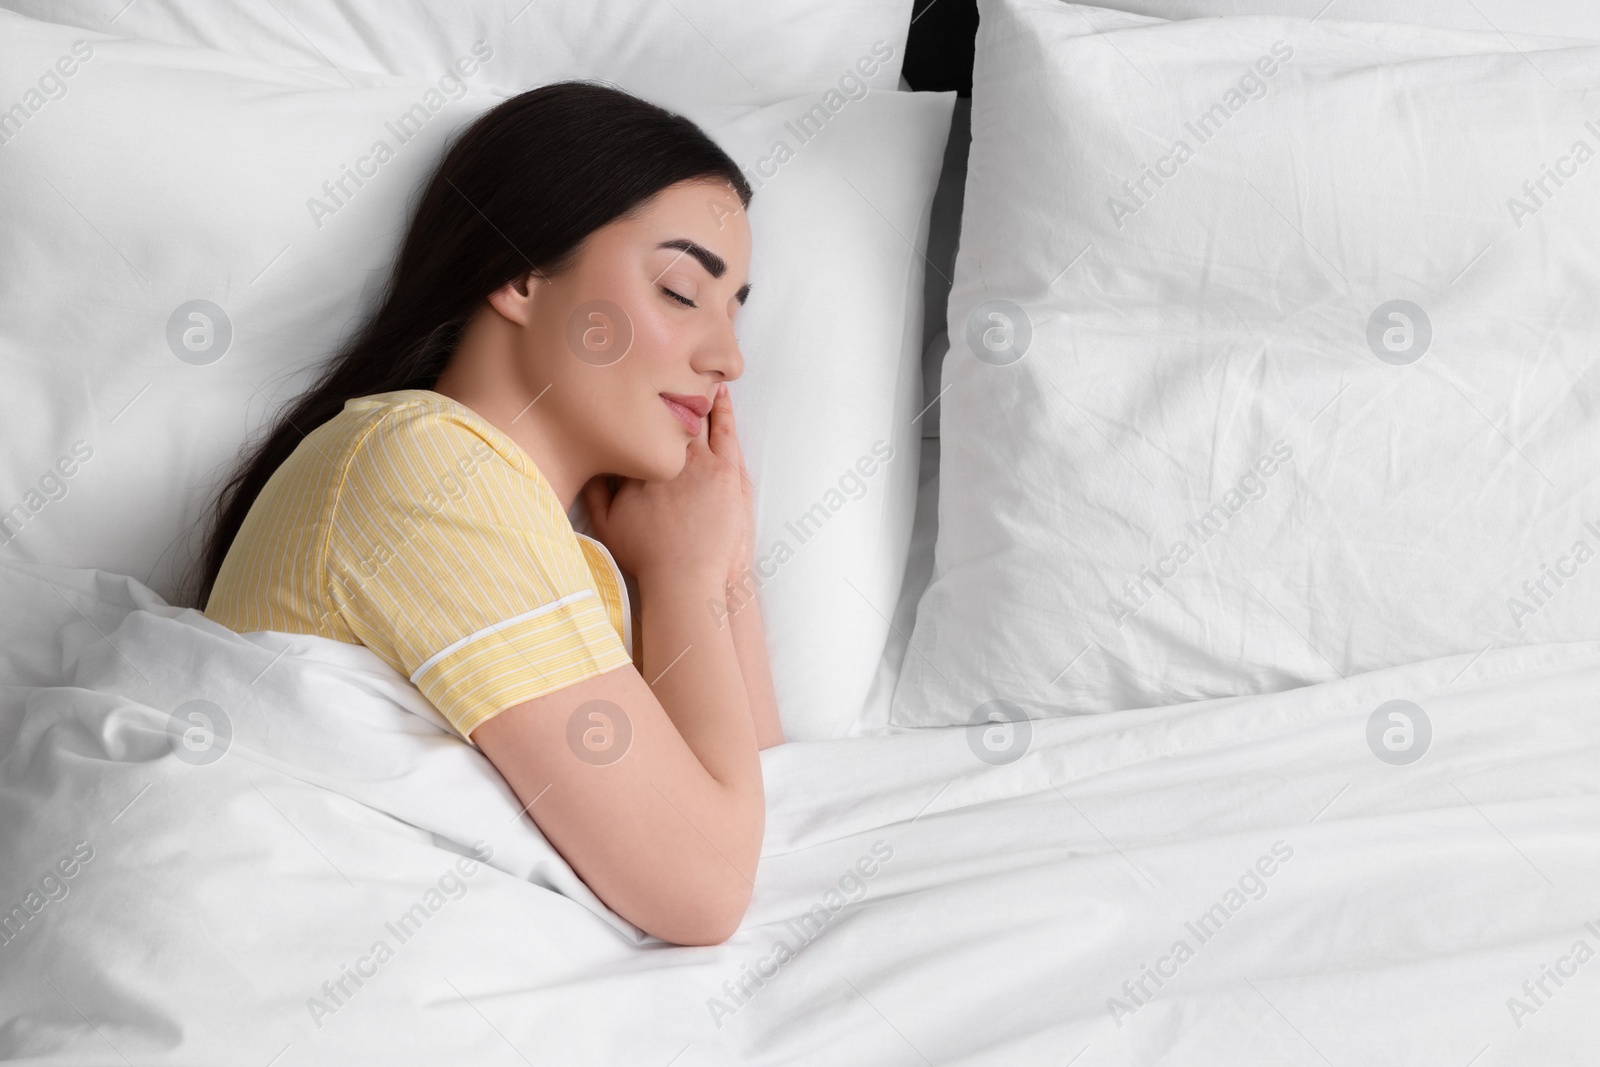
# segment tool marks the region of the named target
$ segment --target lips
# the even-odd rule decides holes
[[[702,420],[712,406],[712,401],[702,395],[662,393],[661,397],[668,408],[690,434],[698,435],[702,427]]]
[[[697,417],[705,417],[712,408],[712,401],[703,395],[695,394],[684,394],[662,393],[663,397],[690,410]]]

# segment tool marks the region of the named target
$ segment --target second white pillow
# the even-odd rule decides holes
[[[923,598],[892,715],[903,726],[966,722],[1000,702],[1031,716],[1094,712],[1278,690],[1404,663],[1502,645],[1600,638],[1600,400],[1594,368],[1600,267],[1589,238],[1600,229],[1600,115],[1583,97],[1600,79],[1600,47],[1517,51],[1501,37],[1391,24],[1246,17],[1172,22],[1039,0],[983,0],[973,100],[973,138],[943,377],[941,494],[934,580]]]

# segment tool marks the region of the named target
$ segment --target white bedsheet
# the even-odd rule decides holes
[[[753,904],[742,930],[724,946],[684,949],[641,938],[582,887],[482,757],[447,734],[366,649],[286,634],[235,635],[121,577],[33,565],[0,564],[0,907],[44,901],[0,946],[0,1056],[38,1064],[210,1063],[909,1064],[1547,1064],[1591,1062],[1600,963],[1573,947],[1600,948],[1599,645],[1545,645],[1438,660],[1275,695],[1033,723],[1026,755],[1004,766],[978,759],[963,728],[783,745],[762,753],[770,815]],[[1434,730],[1427,755],[1406,767],[1380,761],[1366,743],[1369,713],[1391,698],[1423,706]],[[174,756],[165,730],[170,711],[198,698],[225,708],[233,740],[217,761],[199,766]],[[326,991],[365,956],[363,984]],[[489,865],[462,858],[486,842]],[[779,939],[802,950],[780,964]]]

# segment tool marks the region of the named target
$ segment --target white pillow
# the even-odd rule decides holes
[[[275,0],[0,0],[0,6],[37,18],[127,37],[208,47],[285,66],[331,67],[433,79],[481,40],[496,52],[496,62],[478,84],[511,91],[573,78],[605,79],[632,93],[675,108],[695,101],[770,105],[856,76],[884,91],[897,89],[911,14],[912,0],[763,0],[758,4],[713,0],[327,0],[298,4]]]
[[[1496,33],[1467,34],[1408,25],[1243,17],[1172,22],[1039,0],[982,0],[973,101],[973,143],[949,319],[953,347],[943,366],[941,489],[935,575],[922,601],[892,714],[899,725],[963,723],[997,699],[1032,717],[1103,711],[1292,688],[1397,664],[1505,645],[1600,638],[1600,421],[1596,417],[1600,199],[1600,116],[1582,97],[1600,78],[1600,47],[1517,51]]]
[[[0,429],[0,509],[14,518],[6,551],[22,558],[133,575],[170,600],[198,542],[200,510],[247,440],[300,392],[359,319],[389,270],[411,199],[434,165],[448,136],[501,97],[474,90],[448,101],[402,146],[384,124],[438,90],[438,83],[369,75],[290,70],[205,49],[101,37],[0,11],[0,100],[39,103],[0,146],[0,199],[11,217],[0,231],[0,365],[9,405]],[[871,91],[841,102],[819,134],[802,146],[786,126],[825,98],[821,92],[760,110],[707,108],[708,130],[762,184],[751,203],[753,296],[739,327],[747,374],[732,386],[748,465],[757,489],[757,556],[768,556],[761,593],[779,698],[791,738],[827,736],[847,730],[863,704],[889,629],[880,609],[895,602],[903,575],[915,503],[923,243],[954,95]],[[334,213],[310,207],[324,184],[386,137],[394,151]],[[792,159],[762,162],[780,138],[795,148]],[[802,545],[794,531],[809,511],[816,526]],[[190,333],[207,352],[186,357],[183,336]]]
[[[1324,22],[1356,20],[1414,23],[1438,28],[1512,35],[1538,35],[1600,40],[1600,7],[1591,0],[1384,0],[1108,0],[1100,7],[1166,19],[1182,19],[1247,15],[1298,17]],[[1092,19],[1093,10],[1079,4]]]

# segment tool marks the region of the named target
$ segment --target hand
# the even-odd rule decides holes
[[[685,465],[676,477],[665,482],[622,478],[613,494],[604,475],[590,480],[581,491],[596,535],[609,550],[620,567],[642,580],[667,571],[699,572],[720,582],[734,567],[748,520],[742,508],[744,498],[742,466],[733,420],[732,403],[723,386],[713,400],[706,437],[689,440]]]
[[[741,488],[740,523],[740,537],[728,571],[727,584],[741,590],[744,577],[751,567],[754,537],[753,500],[753,487],[743,460],[742,452],[736,436],[733,436],[733,448],[739,472],[739,483]]]

